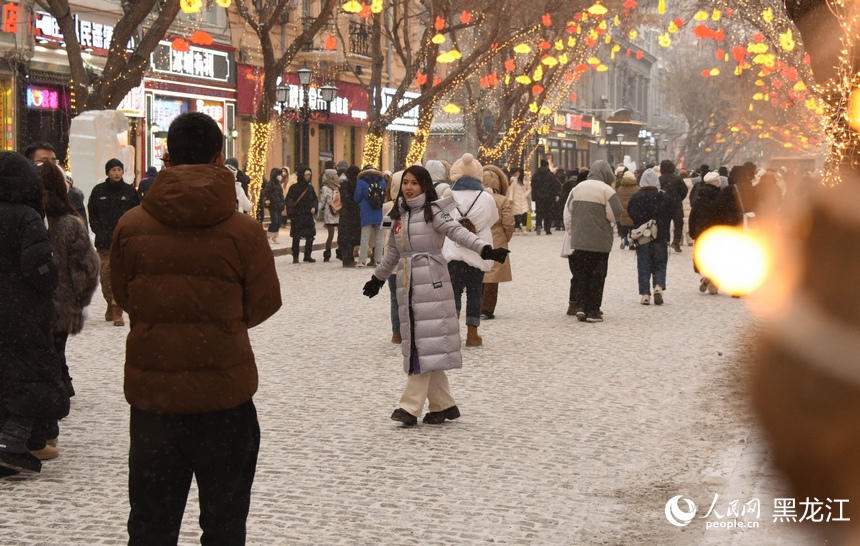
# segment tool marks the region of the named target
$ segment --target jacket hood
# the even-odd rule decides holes
[[[32,208],[44,216],[42,201],[42,193],[44,189],[44,185],[38,171],[34,165],[22,155],[15,152],[3,151],[0,155],[0,202],[23,204]]]
[[[374,176],[378,177],[379,179],[383,179],[383,173],[375,169],[365,169],[360,171],[358,175],[358,179]]]
[[[236,190],[233,176],[229,169],[212,164],[184,165],[162,170],[158,175],[141,207],[163,224],[174,227],[198,228],[211,226],[219,223],[235,213]]]
[[[610,185],[616,179],[614,172],[609,164],[604,160],[596,160],[591,167],[587,179],[592,180],[598,180]]]
[[[402,178],[404,174],[405,170],[401,170],[392,174],[390,184],[389,193],[392,199],[395,200],[399,194],[402,183]]]
[[[237,169],[238,172],[239,168],[239,163],[237,158],[233,157],[224,160],[224,165],[227,166],[232,166]]]
[[[484,165],[483,167],[484,171],[483,182],[484,187],[491,189],[496,193],[503,195],[507,195],[509,183],[507,177],[501,169],[494,165]]]
[[[154,178],[156,177],[158,173],[158,169],[153,166],[149,166],[146,172],[146,178]]]
[[[463,176],[456,181],[451,187],[452,192],[453,191],[470,190],[483,191],[484,187],[481,180],[468,176]]]

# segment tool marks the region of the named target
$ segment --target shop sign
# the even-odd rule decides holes
[[[567,114],[566,127],[571,130],[581,132],[583,129],[583,116],[575,114]]]
[[[78,42],[82,48],[88,48],[100,50],[109,50],[114,32],[114,26],[86,19],[74,13],[73,19]],[[36,38],[64,43],[64,39],[56,18],[47,12],[36,11],[34,24]],[[134,49],[135,45],[133,37],[126,46],[129,50]],[[7,24],[7,18],[4,8],[4,31]]]
[[[566,127],[566,123],[567,119],[564,113],[557,112],[553,112],[553,128],[562,128]]]
[[[153,72],[200,79],[225,83],[230,82],[232,73],[232,56],[227,52],[191,46],[189,51],[176,51],[171,48],[171,43],[167,41],[161,41],[151,56],[151,64]]]
[[[390,123],[386,128],[387,130],[414,133],[417,131],[419,116],[419,108],[417,105]],[[382,88],[382,105],[381,112],[383,116],[388,110],[393,102],[393,98],[397,91],[396,89],[388,88]],[[419,97],[420,94],[406,91],[399,102],[400,106],[406,104]]]
[[[335,81],[331,83],[338,88],[336,97],[330,106],[323,100],[316,86],[310,87],[308,94],[309,106],[313,112],[329,112],[326,123],[359,126],[365,126],[368,115],[368,96],[363,86],[354,83]],[[262,95],[262,69],[239,64],[237,71],[237,114],[242,115],[255,115]],[[275,104],[272,108],[279,113],[289,110],[296,111],[303,106],[304,95],[296,73],[285,73],[276,80],[278,85],[285,85],[287,89],[287,100],[283,105]]]
[[[19,15],[19,5],[8,3],[3,5],[2,12],[2,32],[16,34],[17,30]]]
[[[58,90],[47,88],[28,87],[26,91],[26,103],[28,108],[47,110],[58,110],[60,99]]]
[[[133,89],[128,93],[117,107],[118,110],[130,117],[143,117],[145,109],[144,100],[145,102],[145,88],[143,82],[141,85]]]

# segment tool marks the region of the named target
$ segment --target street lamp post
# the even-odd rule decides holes
[[[302,105],[295,109],[300,121],[300,164],[309,166],[309,158],[310,122],[313,112],[311,108],[309,93],[314,72],[304,64],[297,72],[302,93]],[[335,100],[338,88],[333,85],[327,84],[319,87],[319,95],[326,103],[325,117],[331,114],[331,104]],[[282,107],[288,100],[289,88],[283,83],[276,88],[276,102],[280,103]]]

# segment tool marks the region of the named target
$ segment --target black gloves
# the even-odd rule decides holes
[[[378,294],[381,288],[385,283],[385,281],[377,279],[376,277],[372,275],[371,280],[364,285],[363,292],[364,295],[370,298],[372,298]]]
[[[504,263],[507,256],[510,252],[509,250],[502,248],[493,248],[489,245],[487,245],[481,250],[480,257],[485,260],[492,260],[500,263]]]

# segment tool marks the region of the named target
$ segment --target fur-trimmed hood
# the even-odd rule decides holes
[[[496,194],[507,195],[509,184],[508,178],[500,168],[494,165],[483,165],[483,186],[494,191]]]
[[[357,178],[360,179],[366,176],[373,175],[377,176],[381,179],[384,177],[382,172],[378,170],[374,169],[364,169],[359,173]]]

